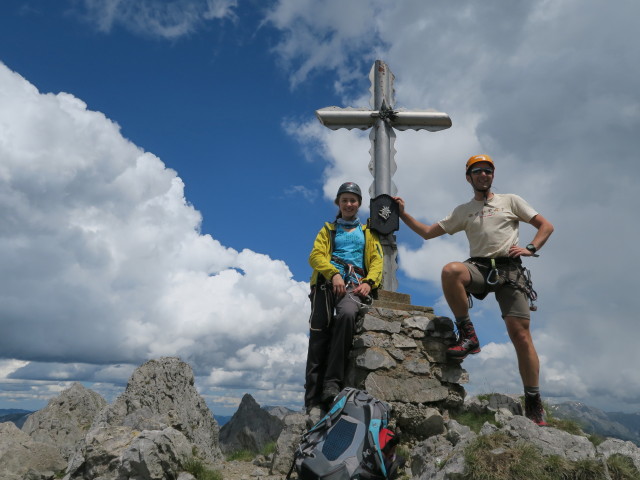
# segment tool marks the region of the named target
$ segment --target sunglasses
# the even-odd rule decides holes
[[[494,169],[488,168],[484,168],[479,167],[475,168],[472,168],[471,171],[472,174],[478,175],[483,172],[487,175],[491,175],[494,173]]]

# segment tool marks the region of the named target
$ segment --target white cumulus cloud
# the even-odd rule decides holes
[[[192,364],[197,374],[219,384],[238,377],[262,390],[291,389],[299,397],[306,351],[307,283],[294,281],[287,265],[258,252],[232,250],[200,231],[201,215],[185,199],[183,182],[174,170],[168,169],[159,158],[123,138],[117,125],[70,94],[43,94],[23,78],[0,63],[0,238],[2,279],[0,283],[0,349],[7,360],[0,365],[0,371],[7,384],[21,380],[124,382],[135,364],[163,355],[179,356]]]

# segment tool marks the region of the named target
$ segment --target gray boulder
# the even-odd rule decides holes
[[[555,455],[575,461],[590,458],[595,458],[596,452],[594,445],[590,442],[586,436],[574,435],[558,429],[550,427],[541,428],[525,417],[518,415],[514,415],[500,430],[508,434],[516,440],[520,439],[531,443],[539,448],[544,456]]]
[[[640,450],[631,442],[613,439],[608,439],[596,448],[584,435],[574,435],[552,427],[539,427],[518,412],[522,410],[514,396],[495,394],[481,401],[472,398],[465,403],[467,411],[475,413],[494,413],[497,426],[486,422],[478,434],[452,420],[446,423],[446,432],[426,439],[415,446],[411,451],[411,469],[413,477],[422,480],[443,479],[464,479],[465,465],[464,449],[480,435],[489,435],[500,432],[509,439],[509,445],[513,446],[523,442],[535,446],[543,456],[557,456],[571,461],[590,460],[604,461],[610,456],[616,454],[630,458],[640,471]]]
[[[302,434],[306,431],[307,416],[299,413],[293,413],[283,417],[284,427],[278,438],[276,444],[276,448],[271,469],[271,475],[282,474],[287,474],[292,464],[294,453],[300,442]]]
[[[612,455],[616,454],[630,458],[636,467],[640,472],[640,449],[633,443],[629,441],[624,441],[619,439],[609,438],[599,445],[596,448],[597,453],[607,459]]]
[[[183,434],[170,427],[160,430],[145,430],[141,432],[127,426],[94,427],[86,436],[84,445],[71,459],[64,480],[88,480],[92,479],[111,480],[133,479],[138,480],[176,480],[181,473],[183,464],[192,454],[192,444]]]
[[[79,383],[74,383],[71,387],[65,390],[58,396],[50,400],[45,408],[30,415],[22,427],[22,431],[29,435],[35,441],[51,444],[58,448],[63,458],[68,459],[75,450],[77,445],[84,437],[98,412],[106,406],[107,402],[97,393],[87,389]]]
[[[218,425],[204,400],[195,388],[193,371],[188,364],[175,357],[164,357],[157,360],[150,360],[134,371],[125,390],[114,403],[101,411],[94,421],[92,428],[115,426],[126,426],[138,431],[147,430],[163,430],[167,427],[171,427],[184,435],[194,445],[194,453],[205,462],[213,464],[222,458],[218,440]]]
[[[46,472],[49,476],[65,470],[66,462],[56,447],[50,444],[36,441],[16,427],[12,422],[0,423],[0,479],[5,480],[21,480],[28,475],[36,478]]]
[[[249,394],[244,394],[238,409],[229,422],[220,429],[219,439],[222,451],[226,453],[241,450],[246,450],[257,453],[261,452],[268,443],[276,441],[284,426],[283,421],[277,417],[272,415],[260,407],[253,397]]]

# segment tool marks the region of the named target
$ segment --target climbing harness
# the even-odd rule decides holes
[[[332,255],[331,260],[345,268],[345,273],[343,277],[346,287],[352,286],[356,287],[362,283],[361,280],[365,275],[365,271],[361,268],[349,263],[334,255]],[[369,295],[366,296],[364,302],[358,299],[349,290],[348,294],[351,299],[359,305],[361,309],[364,307],[369,307],[374,299]]]
[[[363,269],[347,262],[336,256],[332,254],[331,261],[343,267],[345,272],[343,276],[346,285],[353,284],[359,285],[361,278],[365,276],[365,273]]]
[[[491,287],[498,285],[501,281],[505,284],[523,292],[528,298],[530,311],[536,311],[537,307],[534,302],[537,300],[537,292],[534,290],[530,271],[519,261],[512,259],[502,260],[503,264],[505,263],[515,266],[518,272],[516,279],[512,280],[509,276],[507,271],[498,269],[497,265],[501,260],[493,258],[489,259],[476,257],[472,257],[468,261],[482,268],[490,268],[486,278],[487,285]],[[471,294],[467,294],[468,298],[469,308],[473,308],[473,302]],[[483,294],[473,295],[480,299],[484,298],[490,290],[488,289]],[[487,260],[490,260],[488,265]],[[520,278],[523,281],[519,282]]]

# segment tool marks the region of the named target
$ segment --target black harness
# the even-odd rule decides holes
[[[472,257],[465,261],[474,264],[479,268],[481,272],[487,271],[485,276],[486,286],[485,291],[479,294],[468,294],[469,304],[470,309],[473,305],[472,295],[482,301],[490,291],[492,287],[501,282],[523,292],[529,300],[529,310],[536,311],[537,307],[534,303],[537,299],[537,292],[534,290],[530,272],[522,263],[521,258],[503,257],[492,258],[480,257]],[[505,270],[498,267],[506,267],[515,266],[518,272],[518,275],[515,281],[511,279]]]

